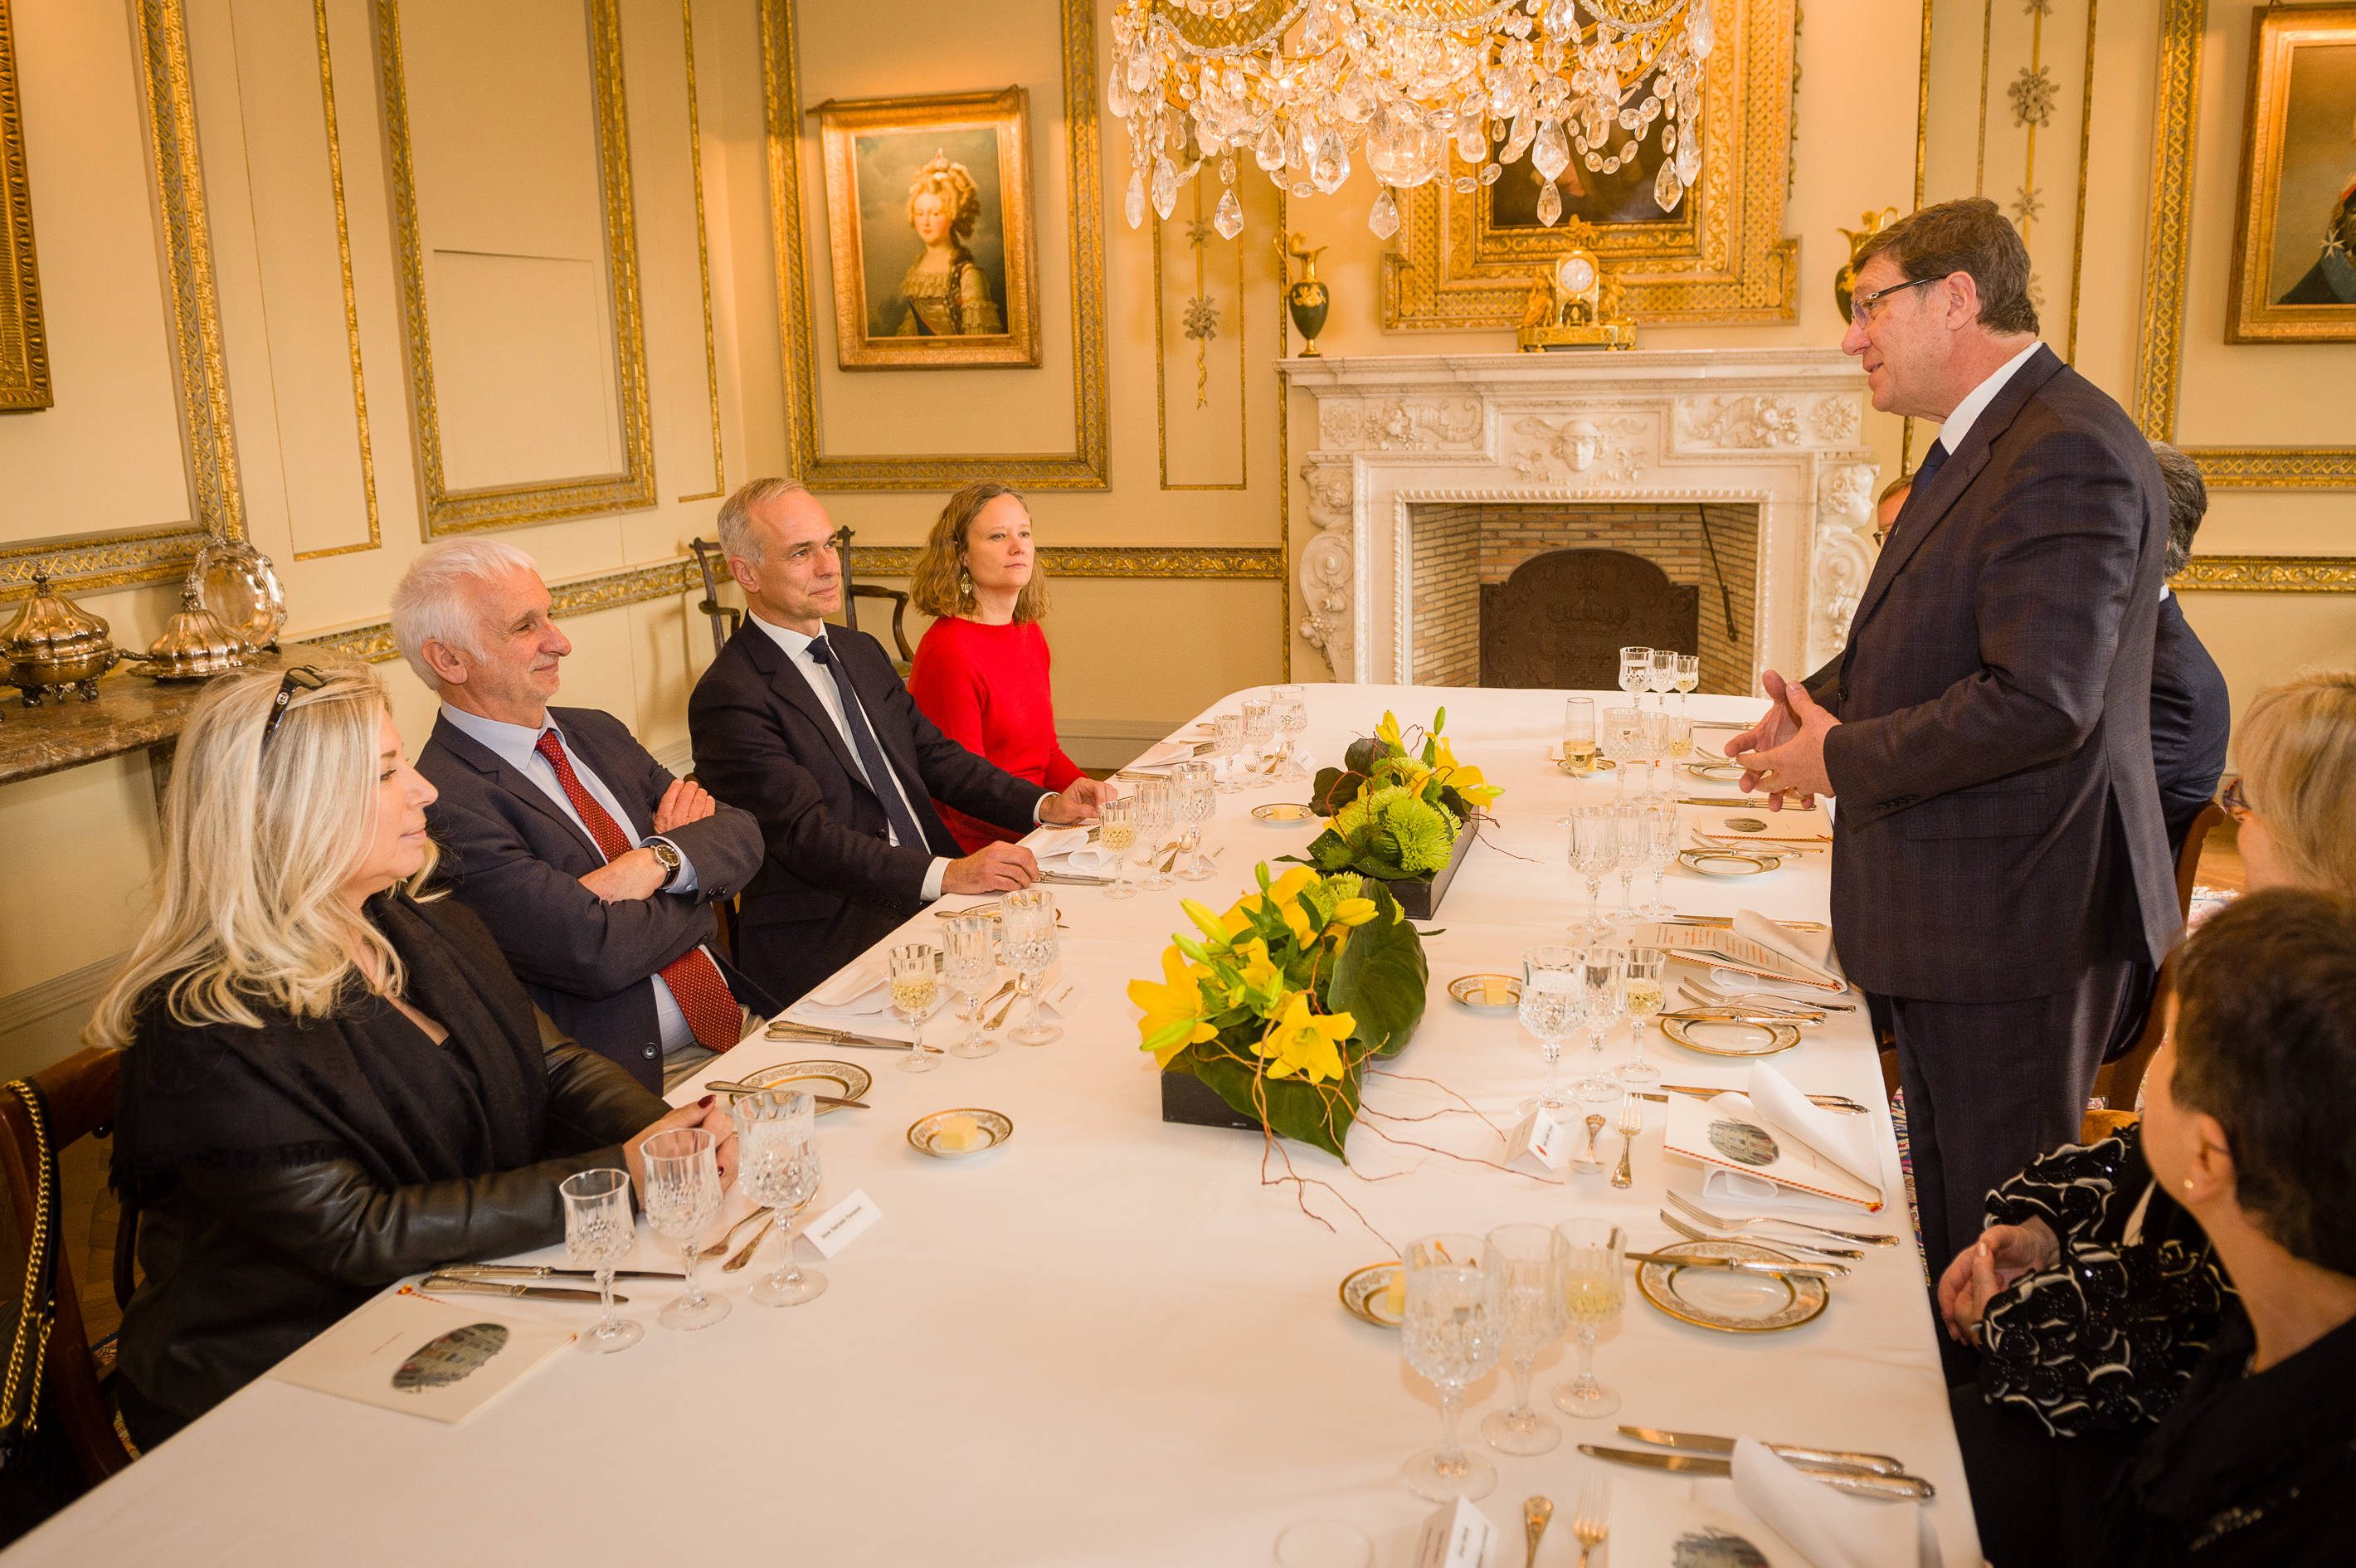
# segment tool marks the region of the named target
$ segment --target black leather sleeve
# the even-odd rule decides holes
[[[671,1107],[641,1086],[629,1073],[610,1059],[567,1039],[551,1048],[547,1054],[549,1099],[545,1114],[544,1145],[552,1155],[565,1155],[611,1149],[616,1156],[606,1164],[625,1169],[617,1147],[667,1113]]]

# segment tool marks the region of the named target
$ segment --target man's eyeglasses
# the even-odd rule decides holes
[[[1880,302],[1904,291],[1944,281],[1946,274],[1905,282],[1869,294],[1854,295],[1851,300],[1853,323],[1860,327],[1868,326]]]
[[[273,700],[272,711],[263,727],[261,745],[265,748],[275,735],[297,689],[315,692],[323,689],[328,682],[328,678],[313,665],[290,666],[284,672]]]
[[[2244,820],[2252,813],[2252,809],[2246,799],[2244,778],[2238,776],[2224,787],[2219,798],[2219,802],[2225,811],[2237,822]]]

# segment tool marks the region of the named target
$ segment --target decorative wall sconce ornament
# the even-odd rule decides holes
[[[75,693],[90,703],[98,700],[97,681],[122,658],[112,641],[107,622],[53,593],[46,572],[36,572],[33,593],[0,640],[0,655],[6,662],[6,682],[20,688],[25,707],[39,706],[48,697],[61,702]]]
[[[1869,210],[1861,214],[1862,230],[1837,229],[1849,242],[1849,256],[1836,274],[1834,285],[1836,299],[1845,322],[1853,320],[1853,294],[1859,256],[1869,241],[1897,220],[1901,214],[1895,207],[1886,207],[1878,213]]]
[[[1139,226],[1147,202],[1166,220],[1180,186],[1215,158],[1222,185],[1231,188],[1243,153],[1296,198],[1335,193],[1350,177],[1355,151],[1380,185],[1368,226],[1385,239],[1398,228],[1393,191],[1444,179],[1464,192],[1492,182],[1526,151],[1545,182],[1538,215],[1550,224],[1562,209],[1553,182],[1576,156],[1590,170],[1611,173],[1631,163],[1658,122],[1662,154],[1653,196],[1663,213],[1675,210],[1701,172],[1700,109],[1704,65],[1716,41],[1710,0],[1118,0],[1107,107],[1129,130],[1132,169],[1126,215]],[[1449,173],[1451,143],[1463,168]]]
[[[1521,352],[1585,349],[1633,349],[1636,339],[1636,323],[1622,314],[1623,284],[1603,269],[1596,253],[1587,247],[1593,231],[1575,218],[1565,232],[1574,246],[1542,270],[1531,294],[1516,339]]]
[[[1331,299],[1326,285],[1314,276],[1314,258],[1329,247],[1310,248],[1305,235],[1294,231],[1284,247],[1284,253],[1301,261],[1302,276],[1288,287],[1286,301],[1293,324],[1305,341],[1301,357],[1322,357],[1314,343],[1328,317]]]

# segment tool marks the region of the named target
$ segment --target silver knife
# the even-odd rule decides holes
[[[602,1300],[600,1292],[577,1288],[539,1287],[466,1279],[446,1274],[436,1274],[426,1278],[418,1288],[426,1293],[477,1294],[519,1299],[594,1303]],[[617,1294],[612,1298],[617,1304],[626,1302],[627,1297]]]
[[[1805,1277],[1826,1281],[1846,1276],[1850,1272],[1846,1266],[1830,1263],[1783,1262],[1762,1259],[1740,1259],[1665,1253],[1630,1251],[1624,1254],[1626,1261],[1640,1263],[1656,1263],[1672,1267],[1699,1268],[1769,1275]]]
[[[779,1020],[769,1025],[765,1033],[766,1038],[773,1040],[796,1039],[819,1042],[843,1047],[907,1049],[913,1048],[909,1043],[880,1040],[817,1026]]]
[[[1042,883],[1091,886],[1108,886],[1116,882],[1118,878],[1059,871],[1041,871],[1035,879]]]
[[[505,1277],[584,1279],[595,1279],[597,1271],[525,1265],[455,1265],[434,1272],[435,1276],[466,1279]],[[618,1270],[613,1274],[616,1279],[654,1279],[684,1280],[683,1273],[649,1271]]]
[[[1882,1475],[1905,1476],[1904,1463],[1891,1456],[1771,1443],[1765,1445],[1778,1455],[1796,1462],[1854,1468]],[[1736,1440],[1732,1438],[1622,1425],[1617,1429],[1623,1435],[1650,1444],[1728,1455],[1735,1451]]]
[[[1795,1463],[1794,1468],[1837,1490],[1887,1500],[1924,1501],[1935,1496],[1935,1487],[1927,1480],[1909,1475],[1886,1475],[1820,1465]],[[1590,1456],[1620,1465],[1687,1474],[1727,1477],[1732,1476],[1732,1463],[1726,1458],[1683,1454],[1660,1454],[1580,1444],[1580,1451]]]

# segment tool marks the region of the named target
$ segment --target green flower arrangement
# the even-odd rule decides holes
[[[1442,734],[1446,709],[1440,708],[1418,745],[1414,732],[1403,733],[1394,714],[1387,712],[1375,736],[1354,741],[1345,754],[1344,768],[1321,769],[1313,784],[1312,803],[1318,813],[1332,819],[1330,826],[1307,847],[1307,863],[1326,873],[1351,871],[1388,882],[1430,877],[1447,864],[1466,822],[1502,793],[1500,787],[1486,784],[1479,768],[1458,763]]]
[[[1351,873],[1323,875],[1303,865],[1273,881],[1264,863],[1256,869],[1260,892],[1242,898],[1223,916],[1191,899],[1182,905],[1200,935],[1175,934],[1162,959],[1163,980],[1130,982],[1128,995],[1143,1012],[1141,1048],[1153,1054],[1164,1073],[1192,1073],[1237,1112],[1273,1133],[1323,1148],[1346,1161],[1345,1140],[1358,1112],[1365,1061],[1403,1049],[1424,1013],[1429,972],[1419,936],[1387,887]]]

